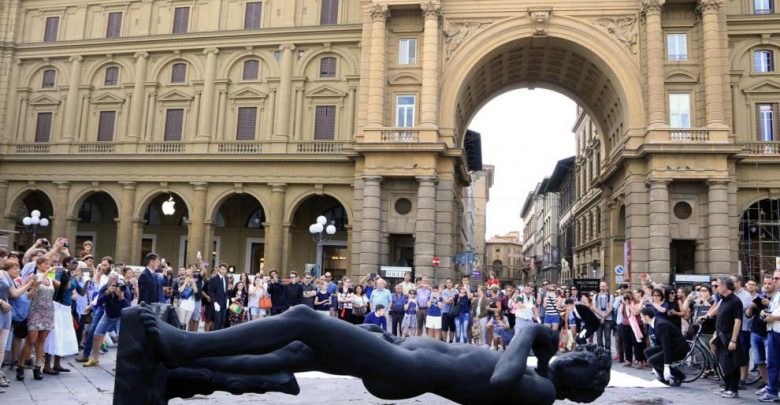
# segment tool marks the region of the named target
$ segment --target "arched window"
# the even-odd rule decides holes
[[[105,76],[104,85],[107,86],[117,86],[119,77],[119,68],[116,66],[111,66],[106,68],[105,72]]]
[[[183,63],[177,63],[172,66],[171,73],[171,83],[184,83],[186,79],[187,64]]]
[[[243,71],[242,80],[257,80],[259,72],[259,60],[246,60],[243,65]]]
[[[331,78],[336,77],[336,57],[323,57],[320,61],[320,78]]]
[[[503,267],[503,263],[499,260],[495,260],[492,265],[493,269],[496,274],[500,273]]]
[[[56,72],[52,69],[48,69],[43,71],[41,88],[47,89],[49,88],[53,88],[55,84]]]

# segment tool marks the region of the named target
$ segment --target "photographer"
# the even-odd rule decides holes
[[[78,353],[78,344],[71,314],[71,308],[74,293],[81,296],[85,292],[78,282],[80,271],[78,267],[78,260],[74,257],[68,256],[62,260],[62,268],[57,269],[53,283],[56,289],[54,295],[55,327],[48,337],[45,346],[45,358],[43,374],[56,375],[62,372],[69,372],[69,369],[62,367],[61,362],[62,357]],[[54,355],[54,365],[51,367],[51,359]]]
[[[269,272],[268,288],[268,292],[271,297],[272,302],[271,315],[278,315],[285,311],[288,307],[287,300],[287,296],[285,292],[285,287],[280,281],[277,270],[274,269]]]
[[[103,342],[105,334],[110,330],[115,329],[120,320],[122,309],[130,306],[126,293],[127,287],[123,280],[119,280],[114,283],[110,282],[104,293],[99,296],[97,302],[96,306],[103,308],[103,315],[99,322],[95,330],[91,356],[89,360],[84,365],[84,367],[91,367],[99,365],[98,354],[99,356],[99,349]]]

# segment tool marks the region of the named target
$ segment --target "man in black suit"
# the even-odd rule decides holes
[[[143,302],[150,304],[159,302],[160,291],[159,290],[158,283],[154,274],[160,263],[158,254],[152,252],[147,254],[144,260],[145,268],[138,279],[138,288],[139,292],[138,303]]]
[[[659,380],[664,383],[673,386],[679,386],[686,376],[672,364],[685,358],[688,352],[689,348],[688,344],[681,331],[669,321],[656,317],[652,308],[646,307],[640,311],[643,322],[654,330],[657,345],[644,351],[649,363],[654,367],[654,372]]]
[[[219,266],[218,271],[211,277],[208,283],[208,305],[212,306],[213,313],[212,318],[213,322],[213,326],[212,330],[218,330],[225,327],[226,315],[228,308],[227,302],[228,300],[226,275],[228,270],[228,265],[224,263]]]

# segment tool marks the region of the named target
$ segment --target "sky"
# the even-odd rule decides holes
[[[575,137],[572,131],[576,118],[576,104],[570,99],[556,92],[538,88],[533,90],[526,89],[510,91],[493,99],[480,110],[469,125],[469,129],[481,132],[483,163],[496,166],[493,186],[490,190],[490,199],[487,205],[487,223],[486,238],[522,230],[521,209],[527,195],[544,177],[551,175],[557,161],[575,155]]]

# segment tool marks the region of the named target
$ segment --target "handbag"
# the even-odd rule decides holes
[[[25,320],[28,318],[29,310],[29,298],[26,293],[10,301],[12,308],[12,320],[17,323]]]
[[[181,298],[185,300],[191,297],[193,292],[192,288],[189,286],[187,286],[181,294]]]
[[[266,296],[261,297],[259,301],[259,307],[262,309],[267,310],[271,308],[272,306],[272,302],[270,297],[266,295]]]
[[[234,302],[229,306],[229,310],[235,313],[235,314],[239,314],[242,312],[242,308],[240,304]]]

